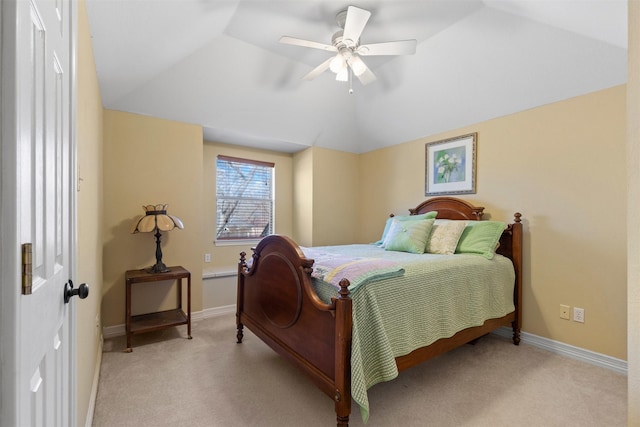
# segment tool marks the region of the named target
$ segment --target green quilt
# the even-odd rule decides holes
[[[364,284],[350,294],[353,300],[352,373],[352,397],[360,407],[362,417],[365,423],[369,416],[369,404],[366,391],[373,385],[396,378],[398,373],[394,357],[405,355],[418,348],[431,344],[439,339],[448,337],[465,328],[482,325],[487,319],[502,317],[514,310],[513,295],[515,276],[511,260],[497,254],[492,260],[472,254],[438,255],[387,251],[375,245],[346,245],[340,246],[324,247],[320,249],[350,256],[387,258],[402,265],[405,271],[403,276],[378,280]],[[326,303],[337,294],[336,287],[314,278],[317,293]]]

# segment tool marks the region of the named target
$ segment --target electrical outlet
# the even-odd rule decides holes
[[[583,308],[574,307],[573,312],[573,320],[576,322],[584,323],[585,319],[585,315],[584,310]]]
[[[568,320],[570,320],[570,307],[566,305],[561,304],[560,307],[560,318]]]
[[[210,253],[206,253],[204,256],[204,260],[206,263],[210,263],[211,261],[211,255]]]

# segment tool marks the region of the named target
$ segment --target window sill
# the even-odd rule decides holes
[[[214,242],[215,246],[253,246],[257,245],[260,241],[262,239],[248,239],[244,240],[215,240]]]

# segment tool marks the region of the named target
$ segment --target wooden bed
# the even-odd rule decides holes
[[[326,305],[314,291],[311,276],[314,260],[306,258],[298,245],[289,237],[273,235],[262,239],[253,252],[252,261],[248,263],[244,252],[240,254],[237,296],[237,342],[242,343],[244,325],[277,352],[297,366],[325,393],[334,400],[338,426],[348,426],[352,403],[351,384],[352,300],[348,289],[349,280],[341,279],[339,295]],[[476,339],[502,326],[512,326],[514,344],[519,344],[522,318],[522,246],[523,232],[520,213],[516,213],[513,221],[503,233],[497,252],[513,261],[515,275],[514,300],[515,310],[503,317],[487,320],[483,325],[462,330],[449,338],[440,339],[432,344],[395,359],[399,372]],[[437,210],[439,219],[470,220],[481,220],[485,209],[453,197],[437,197],[426,200],[409,212],[414,215]]]

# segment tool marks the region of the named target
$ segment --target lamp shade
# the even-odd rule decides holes
[[[183,229],[184,225],[180,219],[172,215],[167,214],[166,208],[168,204],[158,204],[156,205],[150,205],[142,206],[146,214],[138,216],[133,222],[130,231],[131,233],[146,232],[153,232],[157,230],[162,231],[169,231],[175,228]]]
[[[169,231],[175,228],[183,229],[184,225],[180,219],[172,215],[168,215],[166,210],[167,204],[159,204],[155,205],[150,205],[142,206],[146,214],[136,217],[132,224],[130,232],[133,234],[140,232],[155,232],[156,244],[156,264],[146,271],[152,273],[164,273],[170,271],[162,261],[161,238],[161,231]]]

